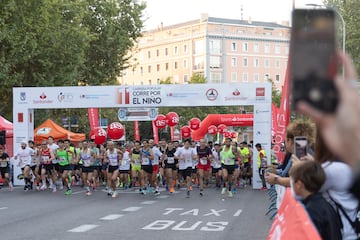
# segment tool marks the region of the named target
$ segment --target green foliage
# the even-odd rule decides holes
[[[205,83],[207,82],[205,77],[201,74],[197,73],[194,73],[191,77],[189,83],[190,84],[201,83]]]
[[[282,96],[281,93],[276,87],[272,79],[267,80],[272,84],[272,101],[278,108],[280,105]]]
[[[165,80],[161,80],[160,83],[161,84],[172,84],[171,78],[169,77],[168,76]]]

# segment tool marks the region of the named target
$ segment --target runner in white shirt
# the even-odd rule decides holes
[[[193,162],[192,164],[193,159],[197,159],[197,153],[195,148],[191,148],[191,141],[188,139],[184,141],[184,147],[182,148],[178,148],[174,155],[175,158],[178,159],[179,167],[179,171],[181,175],[185,180],[186,178],[187,190],[187,196],[189,199],[190,195],[190,191],[192,190],[191,184],[191,180],[192,168]]]
[[[152,181],[154,188],[155,186],[155,190],[154,194],[157,195],[159,195],[160,194],[159,189],[159,182],[158,178],[159,174],[159,161],[162,155],[163,155],[162,153],[157,146],[156,147],[153,139],[150,139],[149,141],[149,145],[152,150],[153,154],[152,167]]]
[[[220,189],[221,185],[222,172],[221,157],[221,147],[219,143],[215,143],[213,148],[212,151],[213,158],[211,162],[212,170],[212,174],[215,175],[216,179],[216,188]]]
[[[34,150],[28,147],[26,141],[22,141],[21,144],[21,148],[16,152],[15,157],[14,155],[15,160],[19,160],[18,165],[21,168],[23,176],[24,176],[24,181],[25,183],[24,190],[27,191],[31,188],[31,181],[30,170],[31,170],[30,166],[32,159],[32,155],[35,153]]]
[[[54,158],[52,161],[53,166],[52,177],[49,181],[50,181],[50,187],[48,188],[52,188],[54,193],[55,191],[56,193],[56,183],[58,180],[58,176],[59,168],[58,159]],[[52,152],[55,156],[56,152],[56,151],[59,147],[58,145],[54,143],[54,138],[51,136],[49,136],[48,139],[48,147]]]
[[[122,158],[120,162],[119,171],[120,176],[119,177],[121,182],[123,183],[125,191],[127,189],[129,184],[128,179],[129,174],[130,170],[131,157],[129,152],[127,150],[127,146],[125,147],[121,147],[120,150],[122,153]]]
[[[110,141],[107,142],[107,149],[105,153],[104,160],[104,161],[108,163],[108,169],[107,178],[109,190],[107,194],[109,195],[107,196],[112,196],[113,198],[117,197],[116,187],[115,180],[116,182],[118,175],[119,177],[119,163],[121,158],[122,160],[122,154],[120,150],[116,148],[115,147],[114,142],[110,140]]]

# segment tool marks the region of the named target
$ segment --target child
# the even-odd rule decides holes
[[[341,221],[333,208],[323,197],[319,191],[326,179],[326,176],[322,167],[318,162],[312,161],[305,161],[293,166],[290,171],[290,183],[293,196],[297,199],[302,201],[311,219],[318,231],[322,239],[331,240],[342,239],[341,228]]]

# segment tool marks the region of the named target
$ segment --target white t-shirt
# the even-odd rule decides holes
[[[324,197],[328,199],[327,193],[328,191],[331,196],[337,203],[341,204],[346,213],[353,221],[356,217],[356,209],[358,205],[358,200],[347,190],[351,187],[353,176],[352,170],[349,165],[342,162],[326,162],[322,164],[322,166],[326,175],[326,180],[320,191],[324,193]],[[356,235],[352,227],[344,215],[339,210],[343,225],[343,240],[350,240],[357,239]]]
[[[155,146],[152,148],[153,154],[154,159],[152,161],[152,165],[159,165],[159,160],[162,155],[162,152]]]
[[[180,159],[178,160],[179,164],[179,170],[183,170],[189,168],[187,167],[192,167],[193,163],[193,155],[197,155],[196,149],[195,148],[191,148],[185,149],[184,147],[182,148],[178,148],[175,153],[174,156],[179,158],[183,158],[185,159]]]
[[[212,151],[213,159],[212,163],[211,161],[211,166],[216,169],[220,168],[221,166],[221,151],[218,153],[214,148]]]
[[[131,161],[129,154],[128,150],[127,152],[126,150],[123,154],[123,159],[122,157],[121,163],[119,167],[119,170],[129,170],[130,168],[130,159]]]
[[[32,159],[32,155],[34,154],[34,150],[28,147],[27,147],[24,149],[20,148],[16,153],[15,155],[19,161],[19,166],[22,168],[26,166],[27,165],[31,165]]]
[[[60,147],[56,144],[54,143],[50,144],[52,145],[48,144],[48,148],[55,154],[57,149]],[[55,157],[52,161],[52,163],[58,163],[59,162]]]

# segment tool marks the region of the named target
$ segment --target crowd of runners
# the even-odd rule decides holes
[[[31,141],[21,143],[21,148],[14,153],[14,162],[22,169],[22,174],[14,177],[25,180],[24,191],[34,190],[43,191],[50,189],[54,192],[64,189],[66,195],[72,195],[72,186],[77,185],[86,188],[86,195],[90,195],[100,187],[105,187],[108,196],[116,197],[120,189],[138,188],[141,194],[149,194],[160,195],[160,187],[165,188],[171,195],[177,189],[186,189],[186,196],[190,197],[193,185],[198,187],[200,196],[203,196],[206,188],[213,186],[221,190],[221,194],[226,194],[231,198],[238,188],[247,185],[251,185],[252,175],[252,143],[242,142],[238,144],[230,138],[225,139],[223,143],[208,142],[202,138],[198,143],[188,139],[181,142],[162,139],[157,145],[152,139],[123,144],[112,141],[108,141],[101,145],[97,145],[92,141],[83,141],[76,146],[68,140],[59,140],[55,143],[53,138],[49,137],[40,144],[35,144]],[[11,192],[13,188],[9,174],[9,156],[0,147],[0,163],[1,175]],[[266,155],[264,150],[259,149],[257,144],[257,149],[261,155]],[[261,160],[259,156],[258,165],[260,170]]]

